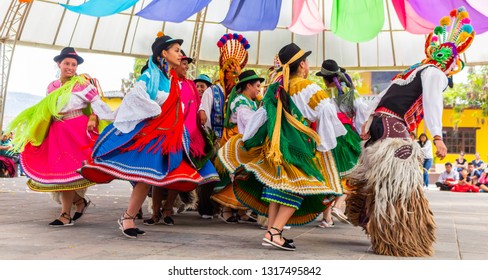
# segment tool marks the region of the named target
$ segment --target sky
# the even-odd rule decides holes
[[[59,69],[53,58],[60,53],[61,50],[38,48],[21,46],[17,45],[14,54],[8,84],[8,92],[22,92],[36,95],[45,96],[47,87],[50,82],[58,78]],[[84,59],[84,63],[78,66],[77,73],[86,73],[93,77],[98,79],[103,90],[104,91],[120,90],[121,84],[121,79],[128,78],[134,64],[134,58],[119,56],[85,53],[76,51]]]

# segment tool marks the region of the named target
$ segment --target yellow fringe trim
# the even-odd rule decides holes
[[[86,188],[95,185],[96,183],[89,181],[85,179],[81,179],[76,181],[64,184],[45,184],[34,181],[30,178],[26,183],[31,190],[41,192],[46,192],[67,191],[76,190]]]

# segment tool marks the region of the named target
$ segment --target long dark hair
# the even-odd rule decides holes
[[[420,134],[418,142],[421,147],[425,147],[424,146],[427,141],[429,141],[429,140],[426,134],[425,133],[421,133],[423,134]],[[420,140],[423,135],[426,139],[426,141],[424,143]]]

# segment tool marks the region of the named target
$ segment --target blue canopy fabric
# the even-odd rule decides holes
[[[136,4],[140,0],[92,0],[78,6],[74,6],[65,4],[60,4],[60,5],[73,12],[86,15],[97,17],[101,17],[113,15],[121,12],[131,7]]]
[[[160,21],[166,21],[171,22],[178,23],[182,22],[201,10],[211,2],[211,0],[154,0],[147,6],[136,14],[139,16],[146,19]]]
[[[252,31],[273,30],[276,28],[279,18],[282,1],[278,0],[232,0],[229,10],[225,18],[221,23],[221,24],[230,29],[237,31]]]

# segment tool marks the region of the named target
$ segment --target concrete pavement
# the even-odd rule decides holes
[[[195,211],[185,212],[174,216],[175,226],[158,225],[145,227],[139,219],[139,227],[147,232],[146,236],[141,236],[134,240],[130,240],[122,236],[116,221],[125,210],[132,186],[127,182],[116,181],[106,185],[97,185],[90,188],[87,194],[95,205],[91,205],[84,216],[73,227],[59,228],[52,228],[47,225],[59,214],[59,206],[51,200],[49,194],[30,191],[25,183],[27,179],[23,177],[18,178],[0,178],[0,260],[7,260],[171,260],[187,259],[198,260],[221,259],[265,260],[274,259],[321,260],[380,260],[403,259],[376,255],[371,251],[369,240],[360,228],[336,222],[336,227],[324,229],[317,227],[318,222],[284,231],[286,237],[294,239],[297,250],[293,252],[286,252],[272,248],[266,248],[261,245],[261,239],[264,233],[260,226],[245,224],[229,225],[216,218],[212,220],[202,220]],[[461,193],[439,192],[432,186],[426,192],[437,223],[437,242],[435,246],[436,254],[432,257],[419,259],[440,260],[479,260],[488,259],[488,244],[483,241],[488,240],[488,193]],[[143,208],[147,219],[147,199]]]

